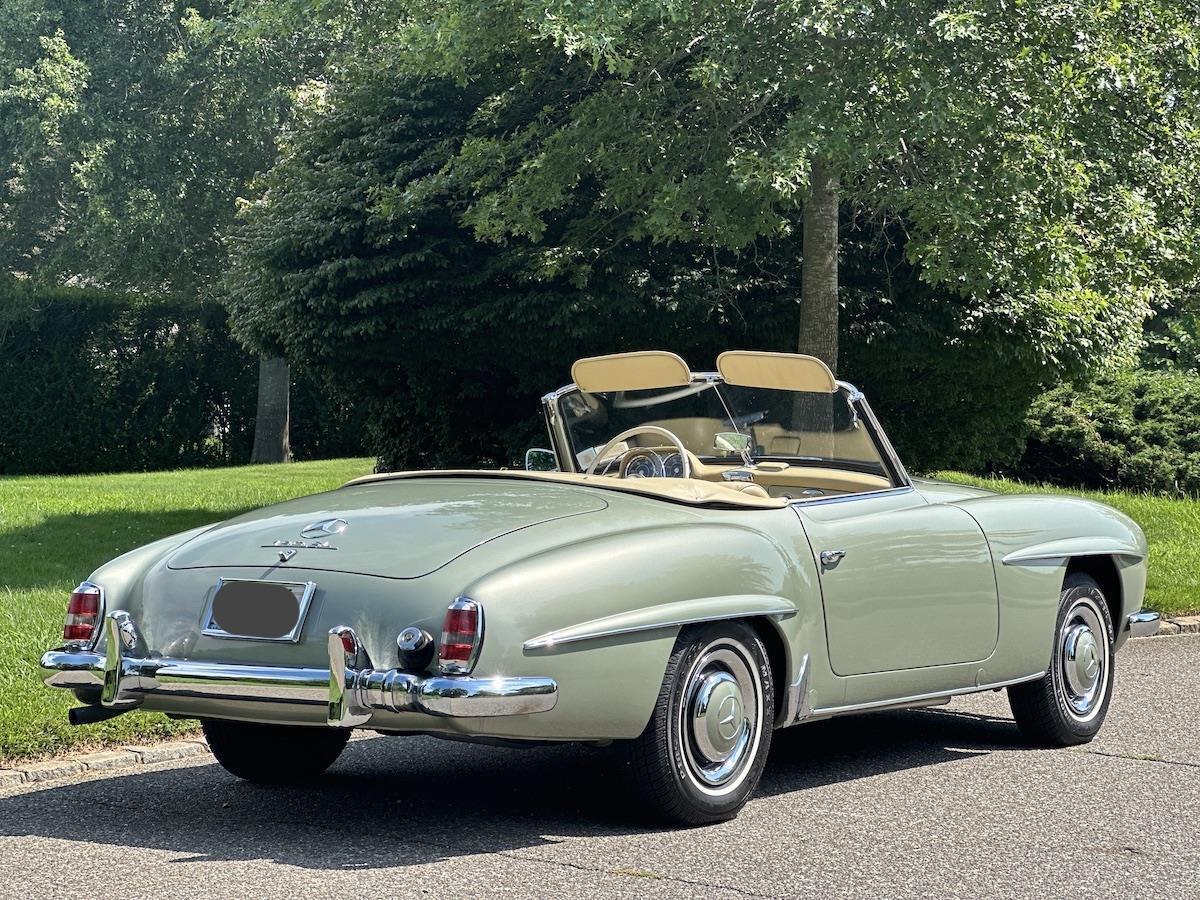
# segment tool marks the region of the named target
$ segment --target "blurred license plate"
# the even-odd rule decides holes
[[[297,642],[315,587],[315,583],[277,582],[231,579],[219,579],[206,610],[203,634],[223,638]]]

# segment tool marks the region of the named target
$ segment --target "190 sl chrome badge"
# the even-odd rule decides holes
[[[331,545],[329,541],[320,541],[314,540],[308,541],[279,539],[269,544],[264,544],[263,547],[276,548],[288,548],[322,550],[336,550],[337,548]]]
[[[344,532],[349,523],[345,519],[333,518],[312,523],[301,529],[301,536],[308,538],[324,537]]]

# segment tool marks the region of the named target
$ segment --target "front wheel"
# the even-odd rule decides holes
[[[1051,662],[1048,672],[1039,680],[1012,686],[1008,689],[1010,705],[1017,724],[1024,735],[1035,743],[1046,746],[1069,746],[1089,742],[1098,732],[1106,716],[1111,696],[1114,677],[1113,652],[1113,625],[1105,597],[1096,581],[1083,573],[1073,573],[1065,579],[1060,601]]]
[[[265,724],[213,719],[201,720],[202,729],[210,749],[220,765],[232,774],[248,781],[264,784],[283,784],[303,782],[316,778],[338,759],[349,738],[350,729]]]
[[[688,628],[681,632],[670,657],[656,706],[644,732],[628,746],[630,764],[642,798],[658,817],[681,824],[704,824],[728,820],[737,814],[759,782],[771,743],[774,711],[773,683],[766,651],[759,637],[748,626],[735,622]]]

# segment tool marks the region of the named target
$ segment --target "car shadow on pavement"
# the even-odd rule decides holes
[[[365,869],[417,865],[459,856],[537,848],[573,837],[618,835],[661,830],[647,820],[626,780],[619,752],[572,746],[507,749],[416,737],[354,741],[324,778],[307,786],[265,788],[238,781],[214,764],[150,770],[95,780],[77,781],[0,798],[0,837],[26,836],[144,848],[175,854],[174,862],[268,859],[298,867],[318,869]],[[778,732],[757,797],[786,794],[869,776],[975,758],[993,750],[1023,747],[1012,721],[950,712],[906,711],[821,722]]]

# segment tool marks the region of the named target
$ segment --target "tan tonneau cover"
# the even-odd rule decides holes
[[[351,480],[347,485],[411,478],[458,477],[499,478],[559,482],[635,494],[697,506],[740,507],[758,509],[774,509],[788,506],[788,499],[756,496],[728,487],[723,484],[692,479],[658,477],[631,479],[620,479],[607,476],[557,472],[541,472],[521,470],[423,470],[370,475]]]

